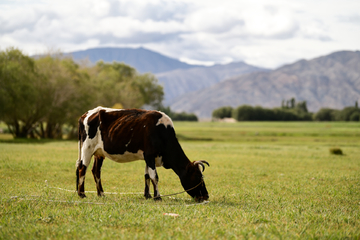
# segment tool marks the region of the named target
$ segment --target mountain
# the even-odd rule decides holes
[[[137,69],[138,72],[143,73],[149,72],[153,73],[157,73],[169,71],[177,69],[185,69],[194,67],[198,67],[195,65],[190,65],[175,59],[167,57],[163,55],[153,51],[141,47],[136,49],[130,48],[96,48],[79,51],[72,52],[65,54],[72,56],[75,60],[79,60],[83,59],[88,58],[91,63],[95,63],[100,60],[111,63],[114,61],[119,62],[123,62]]]
[[[102,60],[105,62],[114,62],[112,61],[122,62],[135,68],[141,73],[150,72],[156,75],[160,83],[164,86],[165,98],[164,104],[167,105],[171,104],[175,98],[187,93],[203,89],[217,83],[226,78],[246,73],[257,71],[263,71],[267,70],[249,65],[242,62],[226,64],[227,65],[216,65],[208,67],[187,64],[174,59],[144,48],[139,48],[135,49],[131,48],[94,48],[82,51],[77,51],[65,54],[66,55],[70,55],[77,61],[87,58],[90,62],[94,64],[98,61]]]
[[[329,55],[309,60],[302,60],[279,68],[268,72],[256,72],[227,79],[216,84],[206,89],[183,95],[171,104],[171,109],[175,111],[183,111],[192,112],[203,118],[207,118],[211,117],[212,111],[217,108],[224,106],[231,106],[236,107],[243,104],[254,105],[258,105],[270,108],[281,106],[282,100],[287,100],[293,97],[298,101],[306,101],[309,111],[315,112],[324,107],[340,109],[346,106],[353,106],[356,101],[360,101],[360,51],[342,51],[333,53]]]
[[[196,67],[188,69],[179,69],[171,71],[155,74],[161,84],[163,85],[165,93],[165,100],[164,104],[169,105],[174,102],[174,99],[186,93],[193,92],[198,90],[202,90],[215,84],[225,79],[230,77],[257,71],[269,71],[266,69],[260,68],[253,66],[247,64],[243,62],[237,62],[224,65],[216,65],[209,67]]]

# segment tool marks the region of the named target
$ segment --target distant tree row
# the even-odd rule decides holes
[[[169,116],[173,121],[198,121],[198,117],[195,114],[191,113],[182,112],[180,113],[174,112],[169,108],[171,107],[160,107],[159,110],[163,112]]]
[[[357,103],[357,101],[353,107],[347,107],[341,110],[338,110],[326,108],[322,108],[315,114],[308,112],[307,105],[306,101],[296,103],[295,99],[293,98],[287,101],[283,101],[281,108],[272,108],[274,109],[263,108],[259,106],[242,105],[238,107],[234,108],[227,106],[218,108],[213,111],[212,115],[213,119],[233,118],[239,121],[313,121],[311,120],[320,121],[360,121],[360,110]]]
[[[325,108],[320,109],[317,113],[314,114],[314,120],[319,121],[360,121],[360,110],[357,105],[357,102],[355,106],[345,107],[344,109],[340,110]]]
[[[38,138],[62,138],[64,126],[67,126],[69,136],[76,135],[77,119],[87,110],[99,105],[109,107],[139,108],[146,104],[156,107],[160,106],[164,95],[163,88],[158,84],[158,80],[152,74],[140,74],[133,68],[122,63],[109,63],[99,62],[94,66],[81,66],[69,58],[64,58],[60,56],[46,56],[36,59],[25,55],[19,50],[10,48],[0,52],[0,121],[5,122],[13,136],[21,138],[29,137]]]

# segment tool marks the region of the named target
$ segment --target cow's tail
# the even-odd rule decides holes
[[[81,157],[82,153],[82,131],[84,128],[84,126],[81,118],[79,119],[78,128],[78,160],[76,162],[76,189],[78,192],[79,182],[79,168],[82,163]]]

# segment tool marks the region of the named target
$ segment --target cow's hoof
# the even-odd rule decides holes
[[[99,197],[105,197],[104,192],[101,192],[97,194]]]
[[[149,194],[144,194],[144,197],[147,199],[151,199],[153,197]]]
[[[81,198],[85,198],[86,196],[84,192],[80,192],[82,193],[78,193],[79,197]]]
[[[154,197],[154,201],[162,201],[162,199],[159,195],[158,197]]]

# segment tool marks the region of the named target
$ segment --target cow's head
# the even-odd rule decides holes
[[[205,185],[204,179],[203,172],[205,169],[205,164],[209,166],[210,166],[208,162],[203,160],[199,161],[195,161],[188,165],[187,170],[186,177],[182,178],[181,181],[182,185],[189,195],[195,199],[195,201],[200,202],[207,200],[208,200],[209,196]]]

